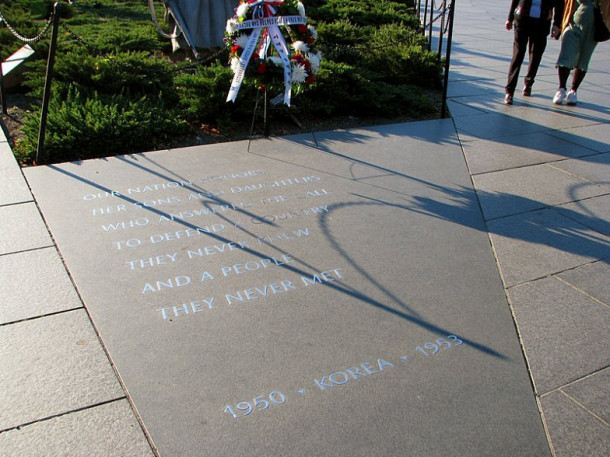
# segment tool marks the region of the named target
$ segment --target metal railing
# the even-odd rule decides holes
[[[443,73],[441,118],[446,118],[447,110],[446,104],[451,52],[451,48],[454,20],[455,0],[417,0],[416,5],[416,13],[420,20],[422,31],[427,36],[428,46],[428,50],[432,50],[434,42],[436,41],[437,53],[440,62],[443,58],[443,48],[444,40],[446,40],[446,46],[443,64]]]

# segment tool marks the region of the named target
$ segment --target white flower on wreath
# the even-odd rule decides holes
[[[312,53],[308,53],[306,58],[310,61],[311,69],[314,74],[318,72],[321,64],[321,52],[318,51],[318,52],[314,54]]]
[[[237,21],[234,19],[230,19],[227,21],[226,28],[226,33],[229,35],[233,35],[238,29],[237,30],[238,21]]]
[[[284,64],[283,63],[282,59],[278,56],[270,56],[268,59],[271,63],[277,66],[283,67]]]
[[[239,46],[243,49],[245,48],[249,40],[250,36],[250,35],[245,34],[241,34],[233,43]]]
[[[249,9],[249,4],[247,3],[243,3],[239,5],[236,11],[236,14],[238,18],[244,19]]]
[[[300,84],[304,83],[307,77],[307,72],[304,65],[300,64],[296,64],[298,65],[293,66],[292,71],[291,82],[295,84]]]
[[[292,47],[295,51],[296,52],[303,54],[309,51],[309,49],[308,45],[304,42],[299,40],[292,43]]]
[[[236,57],[233,57],[230,62],[230,66],[233,73],[235,74],[238,72],[240,64],[240,59]]]
[[[306,17],[305,8],[302,2],[299,1],[297,6],[298,10],[300,16],[305,17]]]
[[[315,40],[317,41],[318,39],[318,33],[316,29],[312,26],[311,25],[307,25],[308,30],[314,39]]]

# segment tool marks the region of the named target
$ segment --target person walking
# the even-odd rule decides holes
[[[553,104],[561,104],[565,101],[569,105],[577,105],[577,90],[583,81],[587,71],[590,60],[597,44],[594,38],[594,6],[600,7],[599,0],[566,0],[562,28],[560,51],[556,65],[558,71],[559,87],[553,99]],[[572,69],[574,70],[570,92],[566,91],[567,82]],[[604,2],[605,9],[608,10],[608,2]]]
[[[564,7],[564,0],[512,0],[507,21],[505,25],[507,31],[514,28],[513,56],[509,67],[507,84],[505,88],[505,97],[504,102],[509,105],[513,105],[513,98],[519,76],[520,68],[523,62],[526,51],[529,46],[529,60],[528,69],[524,81],[523,96],[530,96],[535,79],[547,42],[547,37],[550,33],[553,39],[559,39]]]

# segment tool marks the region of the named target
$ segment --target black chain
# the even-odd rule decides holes
[[[51,15],[43,29],[37,36],[30,38],[24,37],[17,32],[6,19],[2,12],[0,10],[0,18],[6,25],[9,31],[19,40],[29,44],[34,44],[41,40],[46,34],[51,26],[53,19],[53,12]]]
[[[448,6],[446,6],[446,8],[443,13],[449,16],[451,11],[454,7],[454,4],[455,0],[451,0],[451,4]],[[449,26],[449,20],[445,21],[445,28],[443,32],[445,34],[447,33]],[[444,1],[444,4],[446,4],[446,1]]]
[[[214,60],[221,55],[226,52],[228,52],[228,47],[224,47],[218,51],[202,60],[199,60],[195,63],[190,65],[179,67],[172,71],[176,72],[187,71],[195,69],[202,65],[204,65]],[[73,31],[66,25],[62,23],[61,25],[68,34],[77,42],[82,45],[90,51],[94,56],[98,56],[102,54],[102,51],[94,46],[91,45]]]
[[[447,0],[443,0],[441,7],[440,5],[441,10],[435,18],[434,16],[431,22],[432,24],[449,14],[449,12],[453,6],[453,0],[449,6],[447,6]],[[448,28],[448,21],[444,21],[444,19],[443,18],[444,24],[445,22],[444,27],[443,33],[446,33]],[[433,10],[434,8],[434,1],[432,1],[430,6]]]
[[[446,2],[446,0],[444,0],[442,3],[440,8],[442,9],[438,15],[434,18],[433,17],[432,23],[434,23],[442,17],[446,15],[447,11]],[[434,2],[433,0],[431,7],[432,8],[434,8]]]
[[[173,72],[180,72],[185,71],[194,70],[203,65],[205,65],[211,62],[219,57],[224,53],[229,54],[229,47],[223,47],[218,51],[203,59],[198,60],[192,64],[179,67],[173,70]]]
[[[74,32],[66,25],[63,23],[61,23],[62,28],[76,41],[80,44],[84,46],[86,48],[95,56],[101,55],[101,51],[97,48],[87,43],[84,39],[79,36]]]

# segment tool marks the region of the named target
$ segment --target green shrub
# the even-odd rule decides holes
[[[352,23],[359,26],[373,26],[387,23],[396,22],[408,27],[415,28],[419,28],[419,21],[413,14],[413,2],[385,0],[328,0],[324,2],[315,2],[312,6],[310,1],[306,5],[308,15],[310,15],[326,22],[333,22],[339,20],[348,20]]]
[[[427,117],[434,114],[436,107],[430,97],[418,87],[410,84],[395,84],[380,80],[375,80],[375,74],[361,70],[357,71],[351,66],[342,63],[324,62],[318,75],[318,84],[307,94],[306,103],[309,111],[316,116],[328,116],[332,117],[350,115],[369,119],[377,116],[387,118],[395,116],[405,116],[415,118],[419,116]]]
[[[89,22],[79,25],[79,18],[65,22],[69,29],[76,35],[83,38],[84,42],[91,47],[90,53],[105,54],[127,52],[145,52],[150,54],[161,51],[166,47],[164,43],[160,41],[156,30],[150,20],[144,23],[132,21],[114,19],[93,24]],[[76,52],[87,47],[81,42],[73,40],[61,40],[60,44],[66,52]]]
[[[191,122],[208,120],[203,123],[211,123],[223,131],[229,131],[250,118],[254,109],[256,98],[256,89],[247,81],[243,83],[235,103],[226,101],[233,74],[229,67],[217,61],[213,66],[200,68],[194,74],[180,74],[175,77],[175,87],[179,95],[181,112],[186,119]]]
[[[392,83],[418,85],[429,88],[438,88],[440,84],[440,78],[441,66],[436,53],[427,50],[426,43],[424,36],[412,30],[404,28],[397,24],[386,24],[377,28],[371,37],[370,45],[363,48],[362,53],[362,65],[372,71],[376,72],[387,82]]]
[[[132,96],[153,95],[163,94],[165,103],[177,103],[178,99],[173,86],[173,74],[167,61],[152,56],[142,52],[131,52],[107,55],[96,56],[83,52],[72,54],[70,59],[57,59],[55,66],[52,91],[60,95],[66,95],[69,86],[78,86],[81,93],[90,92],[96,92],[109,95],[121,93],[128,93]],[[30,70],[27,85],[32,89],[30,95],[41,98],[44,79],[43,62],[38,62],[36,69]]]
[[[53,9],[53,1],[49,0],[4,0],[1,5],[0,5],[4,13],[10,9],[11,13],[24,14],[32,20],[46,19]],[[8,19],[15,27],[18,23],[13,24],[14,16],[11,15]]]
[[[343,63],[332,62],[324,60],[317,76],[317,84],[306,94],[311,113],[318,116],[334,116],[359,114],[363,103],[366,101],[366,95],[362,92],[367,90],[367,81],[353,66]]]
[[[97,91],[110,94],[125,90],[135,94],[153,94],[162,91],[170,91],[173,83],[173,78],[166,61],[152,57],[144,53],[133,53],[129,52],[112,55],[96,57],[94,70],[91,76],[91,86]]]
[[[71,87],[65,100],[55,96],[50,102],[43,156],[38,158],[40,163],[77,160],[138,152],[154,149],[174,137],[185,134],[187,130],[187,124],[179,119],[175,111],[164,109],[156,100],[146,96],[134,101],[120,95],[105,97],[96,93],[88,97],[83,97],[77,89]],[[38,113],[34,113],[26,118],[24,125],[25,138],[16,144],[15,153],[20,162],[31,162],[35,154],[40,123]]]

